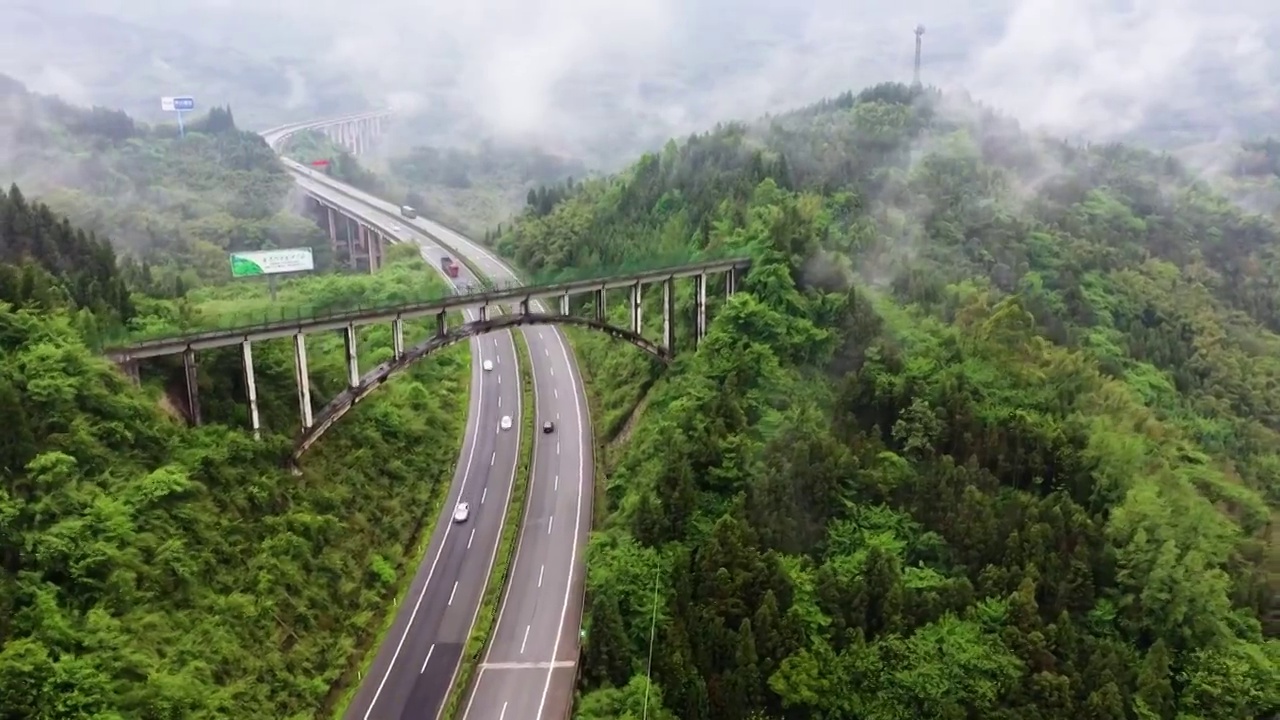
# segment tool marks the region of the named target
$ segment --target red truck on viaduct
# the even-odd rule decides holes
[[[450,256],[443,256],[440,262],[441,269],[451,278],[457,278],[459,274],[459,266]]]

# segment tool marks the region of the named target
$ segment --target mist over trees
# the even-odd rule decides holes
[[[656,718],[1262,718],[1280,710],[1280,553],[1276,541],[1280,297],[1273,282],[1280,229],[1210,190],[1171,158],[1123,145],[1080,147],[1023,134],[1009,118],[927,91],[885,84],[782,115],[758,126],[728,125],[644,157],[619,177],[585,183],[547,209],[537,202],[497,240],[497,248],[530,267],[622,262],[660,252],[737,249],[756,258],[740,294],[714,302],[707,340],[667,374],[584,333],[574,337],[598,401],[608,399],[598,430],[610,439],[602,521],[591,539],[580,718],[635,717],[643,705]],[[1268,184],[1252,146],[1241,151],[1254,181]],[[687,339],[692,299],[686,291],[677,304]],[[652,642],[652,689],[645,682]]]

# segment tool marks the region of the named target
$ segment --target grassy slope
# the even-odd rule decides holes
[[[44,590],[54,614],[22,612],[8,630],[0,667],[12,667],[15,653],[46,649],[30,675],[0,674],[6,711],[21,716],[86,717],[115,710],[134,717],[164,706],[186,718],[310,718],[337,700],[400,594],[452,476],[465,420],[469,362],[465,346],[450,349],[412,367],[336,424],[306,458],[300,478],[278,469],[297,416],[290,342],[266,341],[253,347],[265,439],[255,443],[248,433],[238,350],[202,352],[200,382],[206,426],[187,431],[157,408],[158,378],[177,376],[176,363],[160,359],[143,368],[146,389],[132,389],[63,329],[50,336],[35,328],[61,321],[5,315],[7,326],[30,327],[41,337],[13,354],[4,378],[18,387],[25,411],[46,427],[68,422],[83,428],[79,440],[35,430],[40,455],[28,466],[32,477],[59,477],[75,466],[82,479],[37,498],[54,520],[98,497],[117,497],[129,510],[128,527],[82,526],[84,549],[97,548],[108,574],[131,573],[128,585],[57,582]],[[397,282],[433,272],[422,263],[402,262],[380,275],[295,280],[281,294],[392,293]],[[308,338],[314,398],[319,405],[344,384],[342,341],[335,334]],[[59,560],[37,554],[25,566],[36,575],[0,577],[0,602],[31,608],[22,591],[39,577],[57,578]],[[390,328],[372,327],[361,332],[360,355],[364,368],[391,355]],[[52,542],[74,516],[65,516],[61,525],[11,523],[8,530],[33,547]],[[69,671],[68,662],[99,677],[57,700],[56,682]],[[195,310],[223,301],[236,287],[204,291],[190,298]],[[426,327],[413,327],[407,343],[427,337]],[[63,627],[74,629],[77,650],[71,651]],[[66,388],[65,401],[47,394],[55,386]]]

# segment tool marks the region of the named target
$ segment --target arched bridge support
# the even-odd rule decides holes
[[[456,327],[442,334],[438,334],[365,373],[358,381],[338,395],[316,414],[312,425],[303,427],[295,441],[290,463],[296,465],[304,453],[322,437],[325,432],[355,406],[392,377],[429,355],[450,346],[479,335],[529,325],[551,324],[572,325],[593,329],[634,345],[664,363],[670,364],[673,355],[669,349],[651,341],[636,332],[611,325],[596,319],[554,314],[528,313],[485,317]]]

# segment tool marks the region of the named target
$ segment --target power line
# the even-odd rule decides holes
[[[660,569],[656,569],[655,574],[651,626],[646,683],[646,689],[644,697],[642,715],[642,720],[647,720],[647,709],[651,685],[652,665],[656,631],[656,619],[657,615]]]

